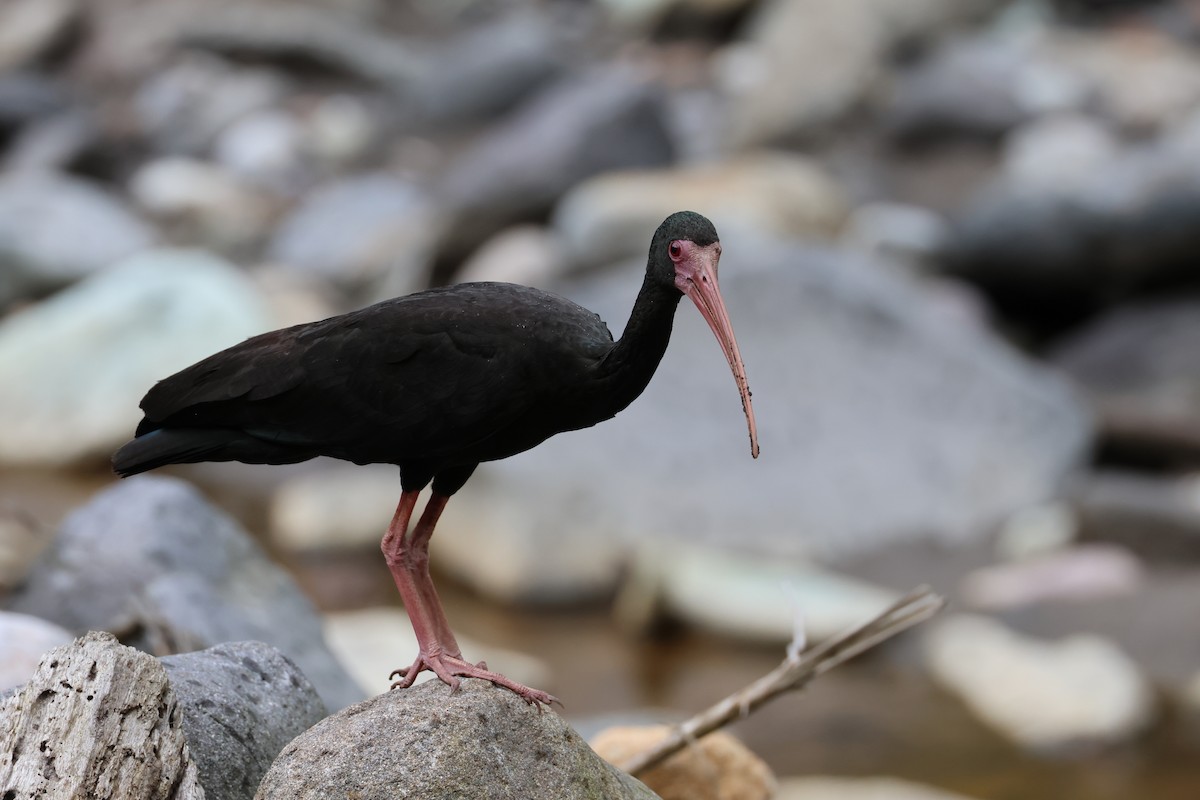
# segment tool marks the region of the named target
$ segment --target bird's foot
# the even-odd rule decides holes
[[[431,655],[421,652],[410,667],[398,669],[391,673],[390,678],[401,677],[390,686],[393,689],[410,687],[420,672],[428,670],[434,672],[441,681],[449,686],[452,692],[458,690],[460,683],[459,677],[477,678],[489,681],[495,685],[508,689],[530,703],[548,705],[560,701],[552,695],[516,682],[499,673],[489,670],[484,662],[472,664],[459,657],[444,654]]]

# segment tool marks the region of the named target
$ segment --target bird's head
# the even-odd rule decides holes
[[[697,212],[681,211],[670,215],[657,229],[652,239],[647,270],[651,278],[662,285],[672,287],[692,300],[718,339],[731,369],[740,394],[749,430],[752,457],[757,458],[759,452],[756,425],[745,369],[717,280],[721,246],[716,230],[711,221]]]

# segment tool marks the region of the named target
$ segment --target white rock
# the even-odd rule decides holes
[[[822,640],[875,616],[897,598],[894,593],[801,561],[757,556],[695,544],[666,542],[642,547],[619,598],[618,610],[652,609],[701,628],[729,637],[773,644]],[[626,618],[626,625],[639,626],[639,620]]]
[[[251,282],[233,266],[201,251],[157,250],[137,255],[47,300],[0,321],[0,385],[7,387],[0,395],[0,418],[22,422],[0,428],[0,462],[57,465],[105,455],[131,435],[140,415],[137,402],[153,383],[205,356],[271,327],[271,322]]]
[[[0,611],[0,693],[7,689],[23,685],[31,679],[43,655],[51,649],[71,643],[74,638],[70,632],[60,626],[30,615]]]
[[[336,465],[290,479],[280,486],[271,499],[269,514],[270,535],[277,546],[292,552],[328,549],[351,549],[378,545],[395,511],[401,492],[398,468],[390,465],[373,465],[365,466]]]
[[[960,697],[980,719],[1016,743],[1036,751],[1105,745],[1127,740],[1145,730],[1154,720],[1156,710],[1152,687],[1127,655],[1109,640],[1093,635],[1077,635],[1053,642],[1037,640],[1016,633],[995,620],[977,616],[960,615],[943,620],[926,635],[926,658],[936,679]]]
[[[1082,115],[1058,115],[1036,120],[1016,130],[1005,142],[1003,169],[1008,178],[1032,189],[1055,191],[1082,184],[1092,178],[1097,169],[1113,161],[1121,148],[1115,136],[1098,121]]]
[[[502,281],[535,286],[546,285],[549,280],[562,274],[566,262],[558,239],[539,226],[522,225],[508,228],[485,242],[463,265],[456,277],[459,282],[482,281]]]
[[[321,99],[304,122],[304,145],[307,151],[324,161],[335,163],[348,163],[363,155],[377,135],[376,124],[365,104],[359,99],[350,95],[332,95]]]
[[[282,74],[265,68],[239,66],[212,54],[198,51],[185,51],[176,54],[172,63],[163,68],[137,74],[146,76],[133,98],[132,110],[142,128],[154,142],[157,152],[194,155],[209,151],[217,136],[235,122],[249,115],[275,106],[282,102],[288,91],[288,82]]]
[[[643,256],[652,233],[666,216],[684,207],[721,221],[722,230],[741,228],[783,236],[828,238],[835,233],[847,215],[846,199],[836,181],[814,162],[804,157],[780,152],[761,152],[741,156],[726,162],[677,169],[609,173],[587,180],[568,193],[556,207],[553,224],[572,260],[593,266],[634,255]]]
[[[410,666],[418,651],[418,646],[408,618],[402,608],[378,607],[349,612],[334,613],[325,615],[324,636],[330,648],[358,683],[370,694],[387,691],[393,682],[389,676],[394,669]],[[482,644],[456,633],[456,638],[465,657],[472,662],[485,661],[490,668],[520,683],[547,691],[552,678],[549,668],[537,658],[514,651]],[[432,673],[424,672],[418,678],[418,683],[434,677]]]
[[[1021,509],[1008,516],[999,529],[996,541],[996,553],[1007,560],[1017,560],[1061,550],[1076,539],[1079,526],[1078,515],[1069,504],[1061,502],[1048,502]]]
[[[182,221],[197,229],[198,235],[219,245],[235,245],[250,242],[264,230],[270,216],[271,206],[266,198],[217,166],[202,161],[182,158],[166,158],[147,163],[135,173],[131,180],[130,189],[136,201],[148,213],[168,221]]]
[[[613,518],[603,512],[604,497],[583,492],[548,498],[552,509],[527,496],[515,502],[498,501],[491,474],[478,472],[471,481],[472,492],[459,492],[447,506],[431,544],[431,557],[437,568],[488,597],[515,603],[572,603],[606,596],[615,588],[628,560],[629,547],[613,526]],[[562,527],[565,518],[570,518],[570,531]]]
[[[536,504],[523,508],[489,504],[460,493],[448,505],[430,545],[436,570],[448,574],[486,596],[508,602],[569,602],[605,596],[615,587],[627,558],[627,546],[610,531],[600,530],[580,540],[563,540],[552,519],[539,519]],[[389,465],[357,466],[334,464],[286,481],[271,498],[269,531],[275,545],[290,552],[377,548],[395,510],[401,491],[397,468]],[[418,512],[423,505],[426,495],[419,501]],[[486,476],[472,479],[486,483]]]
[[[271,186],[285,185],[299,167],[302,159],[303,126],[293,115],[283,110],[269,108],[252,112],[242,117],[221,132],[214,143],[214,154],[218,162],[234,173],[249,180]]]
[[[781,780],[775,800],[972,800],[964,795],[893,777],[865,777],[806,776]]]

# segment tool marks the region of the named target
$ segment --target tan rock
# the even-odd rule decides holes
[[[733,736],[723,731],[718,731],[701,739],[691,747],[671,757],[664,763],[640,776],[641,780],[664,800],[767,800],[773,796],[777,785],[775,777],[767,765]],[[664,739],[671,730],[667,725],[639,727],[615,727],[599,732],[590,744],[603,758],[618,766]]]

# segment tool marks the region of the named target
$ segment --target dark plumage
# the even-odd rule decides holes
[[[422,651],[400,683],[407,686],[419,670],[429,668],[453,686],[461,674],[488,678],[533,700],[547,702],[552,698],[462,660],[428,577],[426,547],[440,511],[480,462],[500,459],[531,448],[556,433],[587,427],[616,415],[644,390],[666,349],[678,301],[689,294],[718,335],[741,390],[755,456],[757,447],[748,387],[716,283],[720,245],[711,222],[696,213],[682,211],[668,218],[653,235],[645,278],[623,337],[617,343],[598,316],[563,298],[534,288],[500,283],[471,283],[419,292],[336,317],[263,334],[207,358],[156,384],[140,403],[145,415],[133,439],[114,454],[113,468],[124,477],[171,463],[236,460],[251,463],[292,463],[323,455],[360,463],[394,463],[400,467],[403,492],[397,514],[382,545],[418,635]],[[417,492],[432,481],[434,495],[414,530],[407,530]]]

